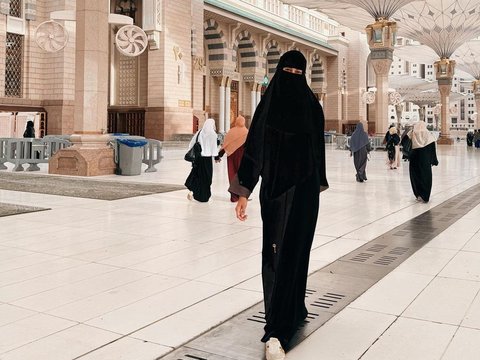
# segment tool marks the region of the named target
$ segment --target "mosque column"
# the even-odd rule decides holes
[[[424,105],[419,105],[419,120],[421,121],[425,121],[425,109]]]
[[[262,95],[261,92],[262,86],[261,84],[257,84],[256,99],[256,105],[257,107],[259,103],[260,103]]]
[[[228,79],[226,83],[225,98],[225,109],[224,128],[224,132],[228,132],[230,128],[231,120],[231,79]]]
[[[219,127],[218,131],[221,133],[225,133],[225,84],[223,79],[222,79],[220,84],[219,91],[220,91],[219,96],[220,109],[219,110],[219,119],[218,124],[219,122]]]
[[[111,138],[107,135],[103,135],[107,130],[108,71],[109,8],[110,0],[98,0],[96,1],[78,1],[76,8],[75,71],[75,92],[74,133],[70,139],[75,145],[70,148],[64,149],[56,153],[49,163],[49,173],[71,175],[87,176],[113,174],[115,169],[113,150],[107,144]]]
[[[449,145],[453,144],[453,139],[450,138],[449,103],[449,99],[455,67],[455,60],[442,59],[434,63],[434,64],[441,100],[441,136],[438,140],[438,144],[445,144]]]
[[[254,82],[251,92],[251,118],[252,120],[256,109],[257,104],[256,101],[256,85]]]
[[[403,104],[398,104],[394,106],[396,107],[395,108],[397,119],[397,127],[400,131],[401,127],[401,121],[403,110]]]
[[[396,33],[397,26],[395,22],[383,19],[379,19],[373,24],[367,25],[366,30],[369,45],[371,52],[370,59],[376,75],[376,83],[375,118],[375,132],[383,135],[388,128],[388,107],[389,103],[388,92],[388,76],[393,58],[393,51],[395,43]]]
[[[477,129],[478,129],[479,118],[480,110],[480,80],[475,80],[473,83],[473,90],[475,98],[476,109],[477,115],[476,114],[476,119],[474,122],[474,128]]]

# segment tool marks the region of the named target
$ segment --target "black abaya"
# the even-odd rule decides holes
[[[430,144],[422,148],[413,149],[410,154],[409,161],[410,159],[409,170],[412,189],[416,198],[421,197],[422,201],[428,202],[430,197],[432,185],[432,165],[438,165],[438,160],[436,154],[435,142]]]
[[[201,156],[201,157],[197,159],[193,165],[190,173],[186,180],[185,185],[189,190],[193,192],[193,198],[200,202],[208,202],[211,195],[211,190],[210,188],[212,183],[213,171],[212,156],[206,157]]]
[[[364,146],[357,151],[353,153],[354,162],[355,168],[357,172],[357,176],[356,174],[357,181],[361,182],[367,180],[366,173],[366,167],[368,159],[368,153],[367,146]]]
[[[263,224],[262,275],[266,320],[265,333],[261,341],[267,342],[270,338],[277,338],[285,348],[301,322],[306,318],[307,312],[304,301],[307,281],[309,257],[318,215],[320,191],[328,187],[325,171],[324,121],[322,108],[307,84],[305,76],[306,60],[298,51],[289,51],[283,55],[278,64],[276,73],[255,113],[247,139],[244,156],[236,177],[232,183],[229,191],[242,196],[248,197],[261,176],[262,180],[260,199]],[[303,70],[301,76],[284,71],[285,67]]]

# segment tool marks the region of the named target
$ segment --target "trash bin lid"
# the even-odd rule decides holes
[[[123,145],[125,145],[129,147],[141,147],[145,146],[148,142],[147,140],[143,140],[139,139],[136,140],[130,139],[119,138],[115,140]]]

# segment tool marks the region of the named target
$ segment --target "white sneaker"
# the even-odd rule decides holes
[[[276,338],[271,337],[268,341],[267,341],[265,346],[266,360],[284,360],[285,358],[285,352],[281,345],[280,341]]]
[[[187,195],[187,199],[191,201],[192,199],[193,201],[193,192],[190,191]]]

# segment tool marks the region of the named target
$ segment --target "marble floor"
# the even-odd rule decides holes
[[[109,201],[0,190],[0,202],[20,205],[51,208],[51,210],[0,218],[0,360],[53,360],[154,360],[254,304],[262,300],[260,276],[261,225],[257,193],[248,207],[249,218],[244,224],[237,221],[227,193],[226,161],[215,166],[211,201],[205,204],[187,201],[187,190]],[[478,359],[480,351],[480,207],[479,205],[366,292],[288,354],[287,360],[417,359]],[[452,147],[438,147],[440,165],[433,169],[434,184],[430,204],[416,203],[410,188],[407,165],[395,170],[387,170],[384,151],[374,152],[367,168],[368,183],[355,183],[352,159],[347,152],[327,146],[327,164],[330,189],[322,194],[319,218],[311,258],[311,272],[319,269],[381,234],[433,207],[480,182],[480,152],[458,144]],[[189,171],[189,164],[183,160],[183,150],[167,150],[157,172],[134,177],[102,176],[104,180],[182,184]]]

